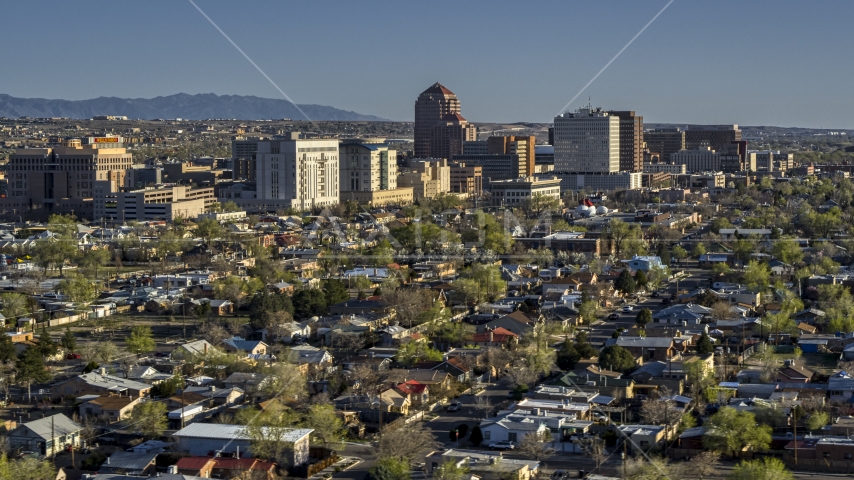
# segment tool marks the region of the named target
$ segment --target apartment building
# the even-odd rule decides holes
[[[413,191],[412,187],[402,188],[397,187],[398,171],[396,157],[396,151],[385,144],[379,143],[366,143],[358,141],[344,141],[339,148],[340,180],[340,201],[349,200],[373,205],[404,204],[413,202]]]
[[[82,139],[69,139],[60,146],[49,148],[19,149],[10,156],[6,171],[8,185],[7,198],[0,198],[0,208],[21,212],[72,213],[81,217],[92,218],[92,200],[95,182],[108,181],[114,190],[126,185],[126,173],[132,164],[132,156],[123,146],[123,137],[89,137]]]
[[[794,165],[793,153],[782,153],[779,151],[767,151],[756,151],[748,152],[748,158],[747,163],[751,166],[753,171],[761,172],[784,171],[792,169]]]
[[[620,118],[589,106],[574,111],[561,114],[554,118],[554,172],[567,173],[612,173],[620,171]]]

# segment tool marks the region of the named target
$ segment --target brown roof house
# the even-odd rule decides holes
[[[98,417],[104,419],[109,423],[113,423],[130,418],[133,408],[141,402],[141,397],[119,396],[100,396],[83,403],[79,406],[79,412],[81,417]]]

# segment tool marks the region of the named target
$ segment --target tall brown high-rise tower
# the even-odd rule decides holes
[[[635,111],[609,111],[608,114],[619,117],[619,139],[620,171],[635,172],[641,172],[643,168],[643,150],[644,138],[643,117],[635,115]]]
[[[430,158],[436,156],[431,149],[433,128],[447,116],[461,113],[460,103],[455,94],[441,84],[437,82],[418,96],[415,106],[414,141],[414,153],[416,158]]]

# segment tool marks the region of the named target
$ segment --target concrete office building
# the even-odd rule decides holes
[[[464,142],[463,149],[463,154],[468,155],[489,155],[489,146],[487,140],[477,140],[475,141],[468,141]]]
[[[413,193],[412,188],[397,189],[398,172],[396,151],[385,144],[379,143],[366,143],[345,141],[339,147],[340,181],[340,201],[348,200],[375,205],[400,204],[411,203],[413,199]]]
[[[687,171],[686,165],[682,164],[653,163],[655,164],[645,164],[643,167],[643,173],[660,173],[681,174],[685,174]]]
[[[255,205],[265,205],[271,208],[281,207],[302,210],[338,204],[340,194],[339,179],[340,170],[339,159],[339,142],[337,138],[301,139],[298,132],[292,132],[288,139],[259,141],[257,145],[256,160],[256,192]]]
[[[637,172],[642,171],[643,161],[644,137],[643,117],[636,115],[634,111],[608,111],[609,115],[619,117],[619,141],[620,171]]]
[[[266,140],[266,137],[252,137],[238,136],[232,138],[232,172],[234,180],[240,180],[255,181],[255,154],[257,151],[258,142]]]
[[[794,164],[793,153],[782,153],[779,151],[767,151],[754,151],[748,152],[748,158],[747,163],[751,166],[751,170],[758,172],[787,171],[793,168]]]
[[[550,145],[535,145],[535,165],[550,165],[553,169],[554,163],[554,146]]]
[[[519,165],[519,176],[532,176],[534,172],[536,163],[535,156],[535,148],[536,138],[533,136],[493,136],[486,140],[489,154],[495,155],[514,154],[519,156],[520,160]]]
[[[737,125],[687,125],[685,132],[686,149],[691,150],[695,149],[699,147],[708,146],[715,151],[722,151],[732,143],[742,141],[742,133]]]
[[[588,106],[571,113],[567,112],[559,115],[554,120],[554,152],[555,172],[562,173],[615,173],[620,171],[620,145],[619,141],[620,119],[605,112]]]
[[[685,138],[685,132],[678,128],[670,128],[668,129],[660,129],[648,130],[644,132],[644,139],[648,151],[652,154],[658,154],[660,161],[667,162],[672,154],[686,149]]]
[[[581,191],[585,190],[595,192],[600,191],[604,192],[618,190],[632,190],[642,188],[642,181],[643,173],[635,172],[615,172],[611,173],[558,173],[554,174],[561,180],[561,190]]]
[[[481,166],[469,165],[462,163],[450,165],[450,187],[452,193],[463,195],[480,195],[483,191],[483,169]]]
[[[187,185],[159,188],[149,188],[122,192],[111,191],[110,181],[97,181],[94,188],[95,192],[93,204],[94,216],[96,220],[104,219],[122,223],[132,220],[139,221],[162,220],[171,221],[178,217],[185,218],[195,218],[199,215],[205,213],[207,208],[217,201],[212,187],[196,188]]]
[[[557,177],[541,177],[529,176],[507,180],[493,181],[490,185],[490,202],[493,206],[508,207],[516,207],[524,204],[530,201],[533,196],[537,195],[541,195],[560,200],[561,184],[561,180]]]
[[[20,149],[10,156],[5,170],[8,184],[7,197],[0,199],[0,207],[8,211],[14,210],[21,214],[30,213],[47,216],[52,213],[72,213],[83,218],[91,218],[94,183],[98,181],[109,181],[113,191],[126,185],[126,172],[132,165],[132,155],[123,147],[123,137],[88,137],[90,138],[66,140],[61,147]]]
[[[475,126],[470,124],[458,113],[446,114],[439,122],[437,122],[433,127],[431,134],[431,157],[448,159],[455,155],[463,153],[463,147],[465,142],[477,140],[477,130]]]
[[[413,196],[416,201],[425,198],[434,198],[441,193],[446,193],[450,192],[450,168],[447,159],[422,159],[410,161],[407,171],[400,173],[398,177],[398,186],[402,188],[413,187]]]
[[[416,158],[433,158],[437,156],[432,153],[432,144],[433,128],[448,115],[461,113],[460,103],[456,95],[444,86],[437,82],[419,95],[415,105],[414,140],[414,154]]]
[[[490,182],[496,180],[503,180],[517,178],[520,176],[519,172],[523,170],[524,161],[518,154],[488,155],[473,155],[465,154],[452,156],[453,163],[463,163],[468,166],[478,166],[482,168],[483,187],[487,189]]]
[[[163,171],[162,167],[156,166],[149,166],[137,164],[132,166],[127,172],[126,180],[129,187],[134,188],[140,188],[157,184],[163,183]]]
[[[703,146],[694,149],[677,152],[671,155],[670,163],[677,165],[685,165],[687,172],[716,172],[721,170],[721,160],[719,154],[707,146]]]

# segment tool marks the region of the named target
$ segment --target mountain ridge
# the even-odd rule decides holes
[[[74,119],[86,119],[101,115],[126,116],[131,119],[179,118],[191,120],[200,120],[217,118],[246,120],[279,119],[306,120],[295,106],[286,100],[265,98],[256,96],[178,93],[173,95],[141,98],[100,97],[82,100],[74,100],[14,97],[7,94],[0,94],[0,116],[15,118],[24,116],[33,117],[66,117]],[[383,118],[316,104],[298,105],[311,120],[326,121],[389,121]]]

